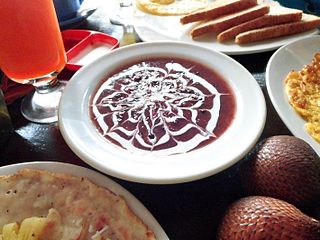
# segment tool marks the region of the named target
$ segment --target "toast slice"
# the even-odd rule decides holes
[[[294,22],[301,20],[302,16],[302,11],[300,10],[283,7],[279,5],[272,5],[268,14],[265,15],[233,27],[226,30],[218,34],[217,38],[219,42],[224,42],[235,38],[240,33],[259,28],[276,25],[285,23]]]
[[[301,21],[291,23],[287,23],[283,24],[256,29],[244,32],[236,36],[235,41],[238,44],[245,44],[258,41],[284,36],[290,35],[307,31],[315,28],[320,25],[320,17],[314,15],[308,14],[303,13]]]
[[[269,11],[270,6],[265,4],[262,4],[234,13],[226,15],[210,21],[206,21],[201,23],[198,25],[193,29],[192,28],[191,34],[192,38],[193,38],[212,32],[219,33],[234,26],[239,24],[256,18],[264,15],[268,13]]]
[[[186,15],[180,18],[180,22],[183,24],[210,19],[214,19],[223,15],[224,15],[245,9],[249,8],[253,6],[257,5],[257,0],[217,0],[213,2],[210,5],[204,9],[198,10],[192,13]]]

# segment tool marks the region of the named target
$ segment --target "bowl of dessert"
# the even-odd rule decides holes
[[[67,84],[62,97],[59,112],[59,125],[62,135],[71,149],[84,161],[93,167],[109,175],[130,181],[157,184],[163,184],[185,182],[210,176],[230,167],[246,155],[259,138],[264,126],[266,115],[265,101],[261,89],[252,75],[240,64],[226,55],[209,49],[191,44],[171,41],[156,41],[158,42],[140,43],[120,48],[115,50],[80,69]]]

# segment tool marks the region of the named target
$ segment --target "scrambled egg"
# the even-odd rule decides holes
[[[307,122],[305,127],[307,131],[316,141],[320,143],[320,51],[314,55],[313,61],[309,64],[304,66],[299,72],[295,71],[291,71],[287,76],[285,80],[286,92],[290,103],[293,107]]]
[[[151,14],[158,15],[170,16],[171,15],[184,15],[200,9],[205,8],[208,4],[208,0],[137,0],[136,3],[137,7],[143,11]]]

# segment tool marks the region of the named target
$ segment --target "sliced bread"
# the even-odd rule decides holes
[[[257,0],[217,0],[209,4],[209,6],[204,9],[198,10],[192,13],[186,15],[180,18],[180,22],[183,24],[210,19],[214,19],[223,15],[231,13],[238,11],[257,5]]]
[[[249,21],[235,26],[224,31],[218,34],[217,38],[219,42],[224,42],[235,38],[240,33],[259,28],[276,25],[285,23],[294,22],[301,20],[302,16],[302,11],[300,10],[283,7],[279,5],[272,5],[268,14]]]
[[[238,44],[245,44],[258,41],[284,36],[295,34],[307,31],[315,28],[320,25],[320,17],[313,15],[303,13],[301,21],[296,22],[288,23],[272,26],[256,29],[241,33],[235,37],[235,42]]]
[[[211,32],[219,33],[234,26],[239,24],[256,18],[264,15],[268,13],[269,11],[270,6],[265,4],[261,4],[250,8],[234,13],[223,16],[213,20],[209,21],[202,22],[194,28],[193,28],[191,32],[191,36],[194,38]]]

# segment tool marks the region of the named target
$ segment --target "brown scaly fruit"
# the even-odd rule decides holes
[[[320,222],[306,215],[294,206],[284,201],[269,197],[259,196],[249,196],[241,199],[230,205],[225,214],[224,215],[218,230],[218,240],[260,240],[264,239],[273,240],[320,240]]]
[[[293,136],[280,135],[268,138],[260,142],[252,152],[248,156],[241,166],[241,172],[240,170],[242,184],[247,195],[259,195],[268,196],[284,200],[292,204],[301,209],[308,210],[313,206],[318,205],[320,198],[320,158],[312,148],[304,141]]]

